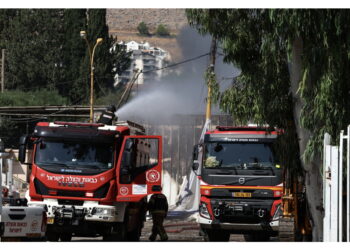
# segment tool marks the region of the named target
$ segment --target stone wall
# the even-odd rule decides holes
[[[137,32],[137,27],[139,23],[143,22],[147,25],[151,32],[155,30],[159,24],[163,24],[172,32],[176,33],[180,29],[187,24],[187,19],[185,13],[185,9],[157,9],[153,8],[145,9],[134,9],[128,8],[126,9],[107,9],[107,23],[111,32],[119,30],[128,31],[133,31]]]

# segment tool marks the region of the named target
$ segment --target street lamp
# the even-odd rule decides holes
[[[98,44],[102,43],[103,39],[101,38],[97,38],[96,42],[93,48],[91,50],[91,47],[87,39],[87,36],[86,31],[80,31],[80,34],[81,38],[85,40],[87,44],[89,53],[90,61],[90,82],[90,123],[93,123],[94,121],[94,112],[93,108],[94,102],[93,96],[94,84],[94,70],[93,63],[95,50]]]

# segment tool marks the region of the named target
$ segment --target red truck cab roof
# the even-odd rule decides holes
[[[217,126],[215,130],[211,130],[206,132],[206,134],[257,134],[255,135],[262,134],[273,134],[275,135],[279,134],[280,130],[277,130],[273,128],[265,126]]]

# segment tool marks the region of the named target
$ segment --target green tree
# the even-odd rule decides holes
[[[93,9],[88,11],[84,9],[12,9],[7,10],[0,10],[0,43],[6,50],[6,62],[5,66],[6,84],[6,89],[13,89],[30,90],[42,88],[57,89],[61,95],[68,96],[72,103],[87,103],[90,91],[90,72],[89,55],[85,41],[80,38],[80,30],[86,30],[90,44],[94,45],[97,37],[103,38],[104,42],[97,47],[95,57],[95,85],[96,94],[100,94],[103,89],[112,89],[115,74],[124,70],[130,65],[130,54],[117,44],[115,39],[109,36],[105,9]]]
[[[10,91],[6,91],[6,93],[0,94],[0,106],[22,106],[55,105],[67,105],[69,101],[68,99],[63,97],[59,94],[57,90],[52,91],[44,89],[45,90],[38,90],[26,92],[17,90]],[[0,116],[0,137],[4,142],[6,147],[18,148],[19,137],[26,133],[30,133],[33,129],[36,123],[40,121],[45,121],[49,120],[44,116],[32,117],[22,117],[10,116],[12,117]],[[54,118],[48,118],[51,120]]]
[[[124,48],[116,44],[116,39],[109,37],[106,22],[106,9],[95,10],[75,9],[5,9],[0,11],[0,44],[6,51],[5,75],[7,95],[16,101],[11,103],[9,98],[4,98],[2,105],[40,105],[40,98],[43,102],[49,98],[58,105],[63,104],[87,104],[90,91],[90,72],[89,55],[86,43],[80,36],[80,30],[87,30],[89,42],[93,45],[98,37],[103,38],[103,43],[97,47],[95,58],[95,88],[97,96],[109,93],[113,86],[115,73],[120,73],[130,66],[130,53],[126,52]],[[21,98],[7,90],[18,90],[24,93]],[[11,126],[3,126],[3,133],[12,134]],[[3,125],[6,121],[3,117],[0,121]],[[30,102],[31,98],[38,99]],[[34,92],[40,88],[41,92]],[[44,105],[54,104],[50,102]]]
[[[140,35],[147,36],[149,36],[150,35],[149,30],[147,26],[144,22],[141,22],[137,27],[137,29]]]
[[[62,37],[61,23],[62,11],[54,9],[47,10],[43,9],[19,9],[9,22],[7,27],[2,34],[5,38],[6,59],[6,86],[10,89],[22,88],[29,89],[45,87],[49,85],[53,86],[56,81],[60,78],[59,65],[61,58],[61,45],[60,40]]]
[[[6,42],[5,42],[7,38],[6,39],[5,33],[6,33],[9,26],[10,21],[16,16],[17,11],[14,9],[0,9],[0,47],[1,49],[6,47]]]
[[[163,37],[164,36],[170,36],[170,33],[166,26],[162,24],[159,24],[156,30],[156,34],[159,36]]]
[[[86,43],[80,36],[80,31],[86,30],[87,26],[86,9],[64,9],[63,24],[64,36],[62,42],[62,59],[61,70],[62,74],[61,81],[56,86],[60,93],[68,97],[73,102],[84,100],[86,102],[88,94],[89,88],[87,87],[88,83],[87,77],[83,78],[80,74],[82,66],[84,62],[86,50]],[[85,69],[84,73],[88,75],[88,69],[84,64]]]
[[[117,44],[115,39],[109,36],[108,27],[106,23],[106,9],[90,9],[88,12],[88,36],[89,41],[92,46],[96,43],[97,38],[103,38],[103,42],[96,48],[94,59],[94,67],[95,69],[94,73],[95,77],[96,89],[95,87],[97,97],[102,94],[106,94],[109,90],[113,88],[114,81],[114,77],[116,73],[120,73],[125,70],[130,66],[130,53],[127,53],[124,48]]]
[[[213,10],[196,9],[187,11],[189,22],[203,33],[210,33],[221,41],[225,56],[224,61],[233,63],[241,69],[241,75],[237,78],[232,87],[221,95],[219,100],[221,107],[243,123],[250,120],[284,128],[292,134],[296,133],[297,137],[285,144],[285,151],[291,150],[293,158],[302,159],[301,163],[305,172],[307,198],[309,204],[314,225],[313,229],[315,240],[320,240],[322,236],[322,213],[318,207],[322,207],[322,198],[319,191],[321,187],[321,161],[324,132],[330,133],[336,139],[340,130],[345,128],[350,121],[349,110],[349,70],[349,10],[320,10],[316,9],[306,10],[277,10],[253,9],[245,10],[219,9]],[[293,152],[299,147],[298,153]],[[294,168],[289,162],[288,167]]]

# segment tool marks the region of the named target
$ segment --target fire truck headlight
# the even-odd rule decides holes
[[[200,203],[199,210],[200,217],[201,216],[205,218],[210,219],[210,215],[209,212],[205,203]]]
[[[109,216],[113,215],[113,209],[107,208],[95,208],[97,207],[93,208],[92,213],[94,215],[109,215]]]

